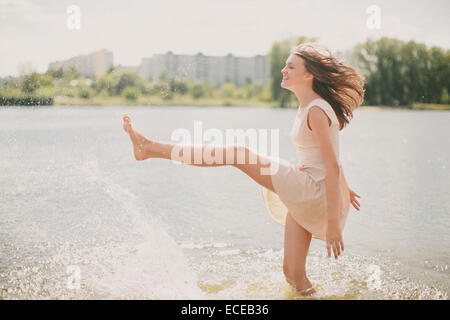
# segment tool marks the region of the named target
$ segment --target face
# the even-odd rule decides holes
[[[302,58],[295,54],[291,54],[286,61],[286,66],[280,71],[283,75],[283,79],[281,83],[281,87],[286,89],[290,89],[307,84],[312,81],[313,77],[312,74],[307,71]]]

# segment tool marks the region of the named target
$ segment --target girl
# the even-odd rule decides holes
[[[150,158],[178,159],[183,158],[182,163],[205,167],[231,165],[241,170],[262,186],[263,198],[273,219],[285,227],[283,270],[287,282],[303,295],[310,295],[316,293],[306,274],[306,259],[312,237],[326,241],[328,257],[333,254],[336,260],[344,249],[342,234],[350,203],[358,210],[360,205],[356,198],[361,197],[348,187],[339,159],[339,145],[338,134],[352,118],[352,112],[362,103],[364,95],[364,80],[355,69],[340,62],[328,50],[312,43],[303,43],[295,48],[287,59],[285,67],[281,71],[284,76],[280,86],[293,92],[298,100],[299,106],[291,133],[299,159],[298,166],[281,159],[275,159],[255,153],[245,146],[235,146],[215,147],[212,156],[218,155],[220,161],[214,162],[194,159],[194,154],[203,154],[204,146],[183,146],[181,152],[177,149],[175,158],[175,144],[149,140],[132,127],[130,117],[124,114],[124,129],[129,135],[133,144],[135,160],[144,160]],[[279,170],[269,175],[260,174],[267,165],[274,166]],[[245,159],[257,159],[256,163],[244,161],[239,157],[245,155]]]

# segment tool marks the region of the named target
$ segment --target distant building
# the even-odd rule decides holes
[[[64,61],[59,61],[53,62],[49,64],[49,69],[58,69],[61,67],[65,70],[69,69],[72,66],[76,68],[79,73],[86,77],[99,76],[107,72],[108,68],[113,65],[113,53],[105,49],[85,55],[80,55],[69,59]]]
[[[175,55],[170,51],[166,54],[155,54],[151,57],[142,59],[141,63],[138,69],[140,74],[147,80],[154,81],[158,81],[163,73],[169,78],[174,77],[188,78],[200,80],[207,80],[220,87],[224,82],[230,81],[240,88],[246,82],[255,83],[259,82],[265,84],[269,84],[269,64],[266,56],[258,55],[251,57],[236,57],[231,54],[224,56],[206,56],[201,53],[194,55]]]
[[[269,72],[270,66],[266,56],[258,55],[251,57],[236,57],[231,54],[224,56],[207,56],[200,53],[193,55],[176,55],[170,51],[165,54],[155,54],[151,57],[147,58],[143,58],[139,66],[116,66],[116,70],[126,69],[138,72],[147,80],[152,81],[158,81],[163,74],[168,78],[176,77],[211,81],[214,85],[219,86],[228,81],[233,83],[239,88],[247,82],[254,83],[260,82],[266,85],[269,83]],[[113,53],[104,49],[90,54],[77,56],[64,61],[57,61],[49,64],[49,69],[57,69],[61,67],[66,70],[73,66],[81,74],[86,77],[99,76],[106,73],[109,67],[113,65]]]

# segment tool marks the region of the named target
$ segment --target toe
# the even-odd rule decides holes
[[[129,132],[131,128],[131,126],[130,122],[125,120],[123,126],[124,130],[127,132]]]

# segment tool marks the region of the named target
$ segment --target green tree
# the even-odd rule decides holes
[[[124,69],[107,74],[103,75],[98,79],[97,79],[93,85],[97,93],[103,90],[107,91],[109,95],[120,95],[126,87],[135,87],[141,92],[146,90],[147,83],[139,74],[135,72],[130,70]]]
[[[428,54],[426,46],[422,44],[418,44],[413,41],[406,42],[408,43],[401,42],[401,52],[400,56],[403,62],[403,73],[393,80],[397,83],[396,87],[403,86],[403,90],[391,92],[395,99],[399,99],[403,105],[408,105],[417,102],[424,102],[426,95],[427,97],[428,67]],[[386,104],[386,101],[382,101],[383,104]]]
[[[64,72],[64,76],[63,76],[65,81],[70,81],[76,79],[77,79],[82,75],[77,71],[76,67],[72,66],[65,70]]]
[[[109,74],[116,71],[116,67],[114,65],[110,65],[108,68],[106,73]]]
[[[35,72],[32,73],[24,76],[22,80],[21,87],[21,91],[28,94],[33,93],[37,90],[36,89],[40,87],[39,74]]]
[[[264,91],[265,87],[263,83],[262,83],[259,82],[254,84],[252,89],[253,95],[259,97],[263,91]]]
[[[121,94],[124,89],[128,87],[133,87],[140,88],[143,82],[143,79],[135,72],[130,71],[126,70],[124,70],[113,74],[112,78],[113,82],[113,85],[114,93],[118,95]]]
[[[241,89],[243,96],[244,99],[250,99],[254,96],[254,92],[253,87],[251,84],[251,81],[247,80],[244,84]]]
[[[216,89],[213,83],[209,81],[205,80],[201,82],[201,85],[203,89],[203,93],[204,97],[208,97],[210,98],[214,96],[214,93]]]
[[[440,102],[444,104],[450,104],[450,98],[447,88],[443,88]]]
[[[416,102],[422,102],[437,103],[442,102],[443,88],[449,88],[450,67],[448,50],[444,51],[435,47],[428,49],[425,45],[410,41],[406,42],[396,39],[384,37],[376,41],[369,39],[365,42],[357,45],[354,53],[357,67],[366,78],[365,93],[365,102],[374,105],[410,105]]]
[[[41,87],[52,87],[54,84],[53,79],[54,78],[47,74],[39,74],[39,82]]]
[[[195,83],[192,87],[190,91],[191,95],[194,99],[198,99],[204,96],[205,94],[203,85],[200,83]]]
[[[127,87],[122,90],[122,96],[127,100],[131,101],[135,101],[138,99],[140,92],[138,88],[134,87]]]
[[[90,87],[86,86],[81,86],[77,88],[77,96],[81,98],[86,99],[91,98],[94,94],[93,90]]]
[[[450,90],[450,51],[445,52],[443,49],[436,47],[431,47],[428,52],[430,62],[429,67],[427,81],[428,88],[427,93],[428,93],[429,101],[433,103],[448,103],[447,100],[442,98],[446,96],[444,92],[447,90],[447,97],[448,95],[448,90]]]
[[[52,68],[47,70],[46,74],[50,75],[51,76],[55,79],[63,79],[64,77],[64,72],[62,67],[58,67],[60,68],[54,69]]]
[[[230,82],[227,82],[223,84],[220,91],[221,91],[221,97],[226,98],[232,98],[235,96],[236,88],[234,84]]]
[[[160,95],[163,99],[168,100],[173,98],[173,93],[170,89],[170,86],[168,82],[166,81],[160,81],[153,85],[153,87],[154,93]]]
[[[173,93],[177,93],[181,95],[183,95],[187,93],[189,89],[188,90],[188,85],[186,81],[173,78],[169,81],[169,85],[170,89]]]

